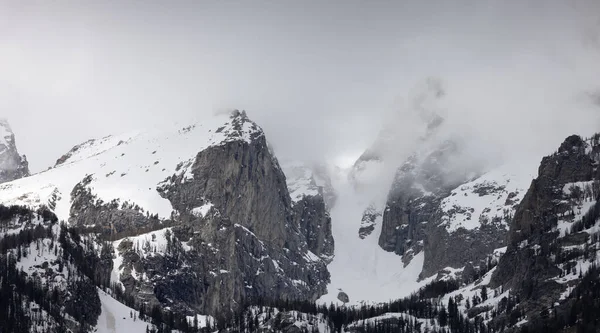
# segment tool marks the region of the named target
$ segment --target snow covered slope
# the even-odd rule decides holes
[[[292,201],[297,202],[306,196],[315,196],[323,193],[321,188],[320,190],[320,184],[317,184],[313,171],[308,167],[302,163],[298,162],[282,162],[281,166],[286,176],[286,182]]]
[[[280,165],[286,177],[286,182],[291,199],[293,203],[297,203],[306,197],[322,195],[327,207],[330,208],[334,206],[336,199],[336,192],[333,187],[331,179],[332,170],[325,164],[318,165],[306,163],[299,161],[284,160],[286,161],[280,161]]]
[[[147,328],[151,329],[155,327],[152,324],[143,320],[139,319],[139,312],[119,302],[103,291],[98,288],[98,293],[100,298],[102,311],[99,317],[95,332],[100,333],[123,333],[146,332]]]
[[[442,222],[450,233],[462,228],[472,230],[478,228],[483,224],[498,220],[507,230],[509,217],[513,214],[517,204],[521,201],[535,176],[538,160],[505,164],[495,168],[472,181],[464,184],[451,191],[450,195],[442,200],[441,207],[444,214]]]
[[[320,303],[328,304],[331,302],[340,303],[337,297],[340,291],[346,292],[350,299],[349,304],[359,304],[363,302],[385,302],[407,296],[427,283],[429,279],[418,281],[422,269],[424,257],[422,253],[414,257],[406,267],[402,257],[392,253],[384,251],[378,244],[378,237],[368,237],[361,240],[357,231],[360,227],[364,208],[371,204],[372,198],[370,191],[363,192],[345,179],[339,179],[333,183],[339,198],[331,211],[333,236],[335,241],[335,254],[332,263],[328,266],[331,276],[331,282],[328,287],[328,293],[319,299]],[[381,223],[376,223],[374,234],[378,236],[381,231]]]
[[[87,175],[93,175],[93,180],[89,186],[94,194],[106,203],[116,199],[136,204],[151,214],[157,214],[161,217],[169,217],[173,209],[169,201],[161,197],[156,190],[158,184],[175,173],[184,173],[191,166],[197,153],[209,147],[232,141],[249,141],[253,137],[263,135],[262,130],[245,116],[244,112],[235,111],[231,114],[223,113],[204,118],[197,123],[187,127],[167,126],[163,129],[143,131],[91,140],[77,146],[60,158],[55,167],[29,177],[0,185],[0,203],[7,205],[15,204],[36,207],[45,205],[51,208],[61,220],[67,220],[70,212],[71,199],[70,194],[74,186]]]
[[[335,256],[328,268],[331,274],[331,283],[328,288],[328,293],[319,300],[325,303],[336,302],[339,291],[344,291],[350,297],[350,304],[359,304],[363,302],[382,302],[407,296],[434,279],[437,271],[428,275],[422,276],[428,248],[416,251],[412,260],[409,255],[402,256],[382,250],[377,241],[382,231],[382,209],[373,208],[384,206],[385,198],[377,195],[371,187],[382,185],[363,181],[363,186],[355,187],[352,178],[349,183],[343,177],[334,184],[339,195],[337,205],[331,210],[333,235],[335,240]],[[476,179],[460,185],[441,201],[439,227],[453,233],[460,229],[473,230],[479,229],[483,224],[496,223],[508,230],[507,220],[513,215],[517,205],[522,199],[535,175],[538,161],[533,158],[531,162],[507,163],[493,168]],[[366,221],[373,230],[361,238],[357,230],[364,230]],[[365,221],[360,219],[366,211],[374,220]],[[446,273],[463,269],[459,267],[446,267]]]

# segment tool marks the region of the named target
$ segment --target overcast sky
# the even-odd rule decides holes
[[[441,109],[453,129],[474,131],[494,151],[510,155],[511,151],[555,147],[569,133],[589,134],[600,129],[600,109],[592,102],[600,97],[600,0],[505,1],[493,0],[418,1],[10,1],[0,0],[0,113],[12,123],[21,153],[27,153],[32,171],[44,170],[75,144],[94,137],[141,128],[171,120],[199,118],[221,108],[242,108],[265,129],[279,156],[306,159],[352,160],[372,143],[381,126],[393,118],[401,132],[413,126],[402,114],[409,113],[420,83],[432,76],[442,81],[447,95]]]

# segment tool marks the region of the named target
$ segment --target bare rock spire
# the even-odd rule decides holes
[[[0,119],[0,183],[8,182],[17,179],[29,176],[29,172],[28,163],[25,155],[19,155],[16,145],[15,136],[7,120],[5,119]]]

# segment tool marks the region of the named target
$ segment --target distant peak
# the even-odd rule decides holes
[[[14,134],[10,125],[7,119],[5,118],[0,118],[0,145],[8,146],[11,144],[10,143],[14,141]]]
[[[558,151],[561,152],[567,152],[571,151],[575,149],[577,150],[586,148],[585,147],[585,141],[578,135],[570,135],[570,136],[566,138],[562,144],[560,146]]]
[[[20,156],[17,150],[15,139],[15,136],[7,119],[5,118],[0,118],[0,183],[2,183],[25,177],[29,175],[28,162],[24,155]]]
[[[264,135],[262,129],[247,116],[246,111],[234,109],[235,110],[230,111],[230,116],[231,122],[226,124],[218,129],[217,132],[221,132],[227,136],[225,142],[231,141],[242,140],[249,143],[255,139]]]
[[[246,111],[244,110],[241,111],[237,109],[234,109],[230,111],[230,115],[232,119],[239,118],[249,121],[250,120],[247,115]]]
[[[0,127],[2,127],[7,131],[11,133],[12,133],[12,130],[9,122],[7,118],[0,118]]]

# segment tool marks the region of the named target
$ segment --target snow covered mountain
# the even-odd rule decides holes
[[[74,147],[59,159],[53,168],[18,181],[3,185],[0,189],[0,201],[5,204],[26,205],[34,208],[45,205],[51,208],[62,221],[70,219],[71,201],[70,194],[74,187],[88,175],[92,176],[88,185],[100,201],[108,202],[115,201],[136,203],[145,213],[158,214],[160,218],[169,218],[173,209],[172,205],[156,191],[156,187],[168,177],[174,174],[184,174],[186,178],[191,176],[191,166],[197,153],[210,147],[221,146],[234,141],[246,142],[263,135],[261,130],[254,124],[248,121],[241,121],[242,116],[231,119],[226,112],[205,119],[188,127],[168,127],[155,130],[130,133],[91,140]]]
[[[454,142],[447,142],[439,148],[412,155],[397,171],[389,185],[389,192],[384,195],[368,187],[366,174],[381,172],[381,163],[362,164],[360,171],[350,170],[350,182],[343,178],[334,183],[338,194],[338,200],[331,213],[333,221],[333,236],[336,243],[334,260],[328,267],[332,276],[327,295],[321,297],[320,302],[337,302],[338,292],[343,291],[349,298],[351,304],[388,301],[392,294],[394,298],[408,296],[427,284],[438,279],[452,278],[466,282],[472,281],[480,266],[493,258],[497,259],[495,253],[505,246],[510,221],[534,177],[537,161],[498,165],[486,171],[469,171],[459,164],[454,170],[450,161],[461,154]],[[354,186],[357,176],[361,177],[361,187]],[[378,190],[385,189],[380,183],[374,183]],[[368,170],[372,167],[378,171]]]
[[[29,175],[28,163],[25,155],[19,155],[16,144],[15,136],[7,120],[5,119],[0,119],[0,183],[2,183],[25,177]]]
[[[0,185],[0,249],[4,250],[2,267],[12,278],[0,282],[2,310],[22,302],[22,312],[8,311],[32,332],[57,331],[125,332],[148,329],[210,332],[216,326],[223,332],[416,332],[517,331],[524,326],[536,331],[544,319],[560,327],[561,321],[548,317],[549,308],[556,309],[555,318],[579,311],[583,301],[573,295],[589,295],[590,285],[598,281],[598,191],[599,135],[586,139],[570,136],[555,154],[544,158],[536,174],[539,158],[496,165],[480,164],[463,137],[439,135],[444,123],[441,118],[414,142],[413,150],[396,166],[387,148],[375,159],[361,157],[349,171],[295,162],[279,163],[261,130],[243,111],[210,116],[195,124],[112,136],[79,144],[60,158],[52,169]]]
[[[219,320],[225,320],[245,305],[263,299],[268,300],[281,298],[312,301],[324,293],[329,277],[326,266],[334,249],[330,230],[331,222],[321,193],[310,193],[292,202],[288,190],[285,177],[260,128],[247,117],[245,112],[234,111],[209,117],[193,125],[120,135],[89,141],[77,146],[60,158],[53,168],[35,175],[4,184],[0,189],[0,203],[47,210],[69,225],[94,235],[91,239],[98,253],[111,253],[112,259],[101,263],[97,269],[104,286],[123,291],[136,307],[143,303],[149,310],[156,306],[166,307],[185,315],[213,315]]]
[[[339,201],[332,211],[334,238],[336,242],[336,258],[329,267],[332,277],[329,294],[321,300],[334,301],[337,289],[343,290],[353,303],[388,300],[390,296],[405,297],[432,281],[450,276],[465,282],[472,281],[478,268],[492,258],[497,249],[505,247],[509,222],[535,174],[537,159],[500,164],[491,163],[481,156],[467,133],[456,133],[447,128],[441,105],[445,94],[443,85],[439,80],[429,79],[421,86],[416,88],[405,110],[396,116],[413,118],[415,126],[406,133],[401,125],[403,119],[392,119],[386,124],[373,143],[355,163],[346,178],[338,182]]]

